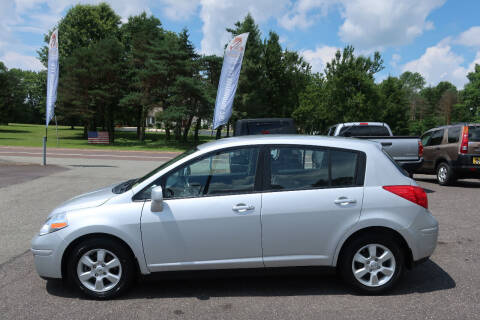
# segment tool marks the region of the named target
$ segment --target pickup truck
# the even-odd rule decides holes
[[[380,143],[385,151],[403,168],[411,175],[412,175],[415,170],[422,166],[423,162],[423,146],[419,137],[401,136],[394,136],[388,124],[379,122],[352,122],[350,123],[342,123],[329,127],[327,134],[329,136],[340,136],[366,139]]]
[[[250,135],[267,134],[296,134],[297,132],[295,124],[292,118],[261,118],[259,119],[245,119],[237,120],[235,126],[234,132],[234,136]]]

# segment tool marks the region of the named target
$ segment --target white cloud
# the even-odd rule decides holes
[[[475,68],[475,65],[478,64],[480,65],[480,52],[479,50],[476,54],[475,58],[474,59],[470,65],[469,66],[467,71],[469,72],[473,72]]]
[[[4,62],[8,69],[15,68],[19,68],[23,70],[28,70],[37,71],[45,69],[41,63],[36,57],[25,55],[20,54],[12,51],[8,51],[2,56],[0,56],[0,61]]]
[[[476,47],[480,47],[480,26],[474,26],[462,33],[460,35],[456,41],[456,43],[467,46]]]
[[[336,53],[340,48],[328,46],[317,47],[315,50],[305,50],[301,51],[302,56],[304,57],[307,62],[309,62],[312,67],[312,71],[317,72],[323,72],[327,62],[330,62],[334,58]]]
[[[349,1],[343,1],[344,7],[343,15],[345,20],[339,31],[339,35],[344,42],[349,43],[361,49],[375,49],[380,50],[388,46],[397,46],[407,44],[427,30],[433,29],[433,23],[426,20],[431,11],[444,4],[445,0],[404,0],[400,1],[394,0],[384,0],[380,1],[366,0],[351,0]]]
[[[279,24],[285,28],[291,30],[298,27],[299,28],[304,29],[311,26],[316,20],[327,15],[329,7],[338,0],[300,0],[293,5],[292,8],[279,19]]]
[[[480,50],[476,55],[475,59],[467,68],[463,66],[464,61],[463,57],[453,52],[451,47],[448,43],[448,41],[443,41],[434,46],[427,48],[424,54],[418,59],[406,63],[403,67],[403,71],[407,71],[418,72],[424,76],[428,84],[435,85],[441,81],[449,81],[458,87],[456,88],[463,88],[463,87],[467,81],[466,74],[473,70],[475,63],[480,63]]]
[[[97,4],[104,1],[100,0],[0,0],[0,59],[10,68],[22,68],[34,70],[38,70],[43,67],[34,56],[36,48],[32,49],[30,45],[23,42],[16,32],[21,32],[35,34],[38,38],[43,40],[42,35],[46,33],[55,26],[67,9],[78,3],[85,4]],[[138,14],[143,11],[150,13],[149,4],[152,0],[137,0],[133,1],[125,0],[111,0],[107,2],[122,18],[122,22],[127,20],[128,16]]]
[[[229,28],[234,28],[233,24],[237,21],[242,20],[249,12],[258,24],[266,21],[272,17],[278,17],[284,11],[289,0],[246,0],[228,1],[206,0],[201,0],[200,17],[203,23],[202,32],[203,30],[203,38],[201,41],[201,52],[207,54],[222,54],[224,46],[230,39],[231,35],[224,29]]]
[[[160,0],[165,5],[164,12],[169,19],[176,20],[180,20],[189,18],[194,14],[198,7],[200,0]]]
[[[299,0],[278,22],[287,29],[302,28],[307,28],[324,16],[333,8],[338,8],[344,20],[338,33],[342,41],[354,45],[357,49],[370,51],[381,50],[385,47],[403,45],[409,43],[425,31],[434,29],[433,22],[426,20],[431,11],[443,5],[446,0],[383,0],[379,1],[375,0]]]
[[[401,55],[400,55],[396,53],[395,52],[392,56],[390,65],[391,64],[393,68],[397,68],[398,67],[398,63],[399,63],[401,59]]]

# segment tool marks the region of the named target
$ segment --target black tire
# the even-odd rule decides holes
[[[393,288],[401,277],[405,267],[404,253],[398,242],[389,234],[377,233],[379,234],[362,234],[347,243],[343,249],[339,258],[338,269],[344,281],[360,293],[365,294],[382,294]],[[395,268],[392,277],[384,284],[376,286],[368,286],[362,283],[355,277],[353,269],[354,257],[357,252],[364,247],[371,244],[377,244],[385,247],[390,250],[395,260]],[[379,278],[383,276],[380,272]]]
[[[450,166],[449,166],[447,162],[442,162],[437,166],[436,171],[436,178],[439,185],[445,186],[450,185],[455,182],[456,178],[454,173]]]
[[[102,300],[111,299],[120,295],[126,291],[134,282],[136,278],[136,270],[134,260],[130,251],[122,244],[110,238],[91,238],[81,242],[73,248],[68,257],[67,266],[67,274],[69,282],[87,296],[91,298]],[[79,261],[83,255],[90,251],[97,249],[102,249],[107,250],[117,256],[120,263],[120,279],[116,285],[107,291],[101,292],[94,291],[86,287],[80,280],[77,274],[77,268]]]

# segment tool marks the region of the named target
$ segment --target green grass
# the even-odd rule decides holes
[[[185,143],[174,141],[165,141],[165,134],[161,133],[157,133],[147,132],[145,142],[136,141],[136,132],[115,132],[115,143],[112,145],[92,145],[87,143],[87,139],[83,138],[83,127],[77,127],[73,130],[66,126],[58,126],[58,146],[57,143],[55,125],[48,127],[48,134],[47,147],[52,148],[81,148],[109,150],[132,150],[155,151],[183,151],[194,146],[193,137],[189,137],[189,142]],[[8,125],[0,125],[0,146],[13,146],[42,147],[43,137],[45,134],[45,125],[21,124],[10,124]],[[212,140],[211,137],[200,136],[200,144]]]

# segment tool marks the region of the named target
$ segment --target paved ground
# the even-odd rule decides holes
[[[430,261],[407,273],[401,283],[391,294],[384,296],[358,296],[334,276],[328,273],[313,276],[299,275],[289,275],[266,277],[252,275],[239,277],[177,279],[142,281],[129,294],[114,301],[103,302],[86,300],[58,282],[41,280],[34,271],[32,255],[28,252],[30,238],[37,232],[47,213],[59,203],[79,193],[117,181],[139,176],[160,163],[146,161],[52,158],[51,163],[68,169],[0,189],[0,313],[2,319],[193,319],[384,319],[478,319],[480,310],[480,184],[478,180],[464,181],[453,187],[440,187],[428,176],[418,176],[418,181],[429,193],[430,209],[440,222],[440,234],[438,247]],[[33,158],[21,157],[5,157],[0,154],[0,160],[12,162],[31,162]]]
[[[179,152],[131,151],[97,150],[93,149],[79,149],[57,148],[47,148],[47,164],[56,163],[49,160],[55,158],[92,159],[105,160],[109,160],[160,161],[164,162],[176,155]],[[37,163],[42,163],[43,152],[43,148],[33,147],[0,146],[0,157],[10,157],[14,156],[21,157],[31,157],[40,158]]]

